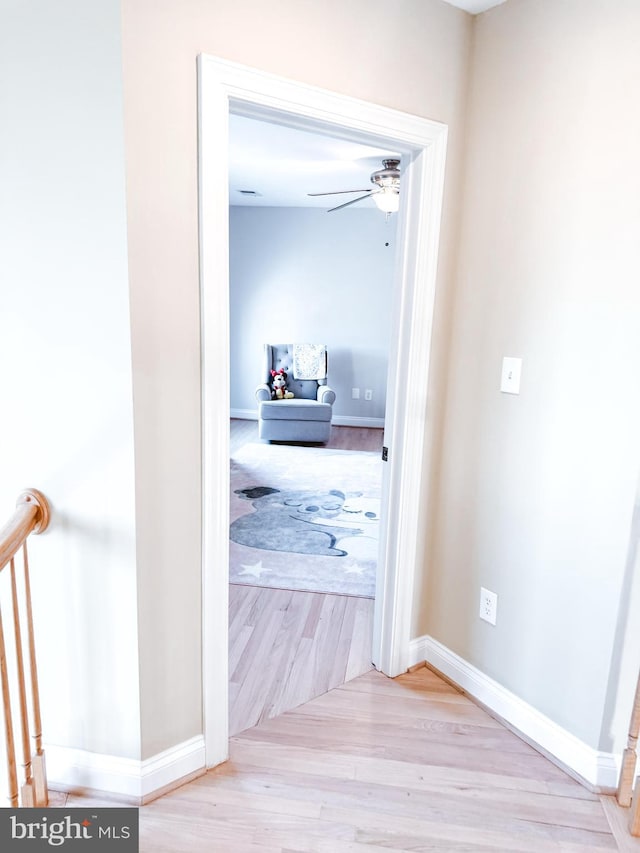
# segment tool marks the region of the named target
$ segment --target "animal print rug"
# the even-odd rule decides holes
[[[230,540],[230,583],[351,595],[372,598],[375,592],[380,506],[381,462],[379,454],[294,446],[254,443],[243,446],[231,459]]]

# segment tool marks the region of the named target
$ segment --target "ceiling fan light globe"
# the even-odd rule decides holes
[[[386,189],[382,191],[374,194],[373,193],[372,197],[376,205],[382,212],[389,213],[394,213],[398,212],[399,206],[399,194],[397,190],[391,189]]]

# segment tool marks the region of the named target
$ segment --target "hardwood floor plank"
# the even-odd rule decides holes
[[[425,699],[429,706],[429,713],[433,713],[432,719],[440,718],[446,722],[468,722],[488,728],[501,728],[501,723],[490,716],[485,716],[481,708],[474,706],[470,708],[468,702],[462,694],[451,694],[449,695],[435,695],[431,698]],[[358,684],[359,678],[340,686],[344,691],[336,700],[336,708],[341,703],[348,707],[351,701],[350,697],[356,694],[363,699],[364,704],[371,707],[379,707],[391,693],[385,685]],[[398,713],[403,713],[409,717],[413,716],[417,705],[422,706],[425,700],[419,693],[403,690],[398,697]]]
[[[615,843],[609,832],[598,832],[531,821],[515,820],[485,813],[472,819],[464,812],[448,810],[444,815],[442,811],[429,810],[417,817],[406,814],[398,816],[385,811],[327,807],[322,812],[323,819],[357,827],[356,839],[362,841],[368,839],[380,844],[382,838],[388,838],[393,844],[398,835],[406,834],[417,839],[426,835],[435,839],[478,844],[478,824],[482,826],[481,842],[485,849],[531,851],[537,853],[542,849],[551,849],[567,851],[575,849],[574,844],[581,847],[588,846],[600,850],[615,850]]]
[[[188,818],[206,828],[210,834],[210,841],[217,841],[219,833],[234,831],[239,838],[255,841],[263,840],[267,846],[277,847],[286,843],[291,844],[302,837],[354,840],[356,831],[351,823],[330,820],[322,816],[322,807],[315,817],[310,814],[298,813],[291,808],[291,804],[272,805],[271,809],[263,809],[244,798],[244,803],[239,797],[235,803],[226,803],[223,796],[213,804],[192,799],[178,798],[169,794],[163,801],[162,812],[166,819],[181,821]]]
[[[284,615],[282,610],[276,608],[273,612],[265,611],[262,618],[258,620],[240,661],[237,666],[232,681],[240,682],[240,688],[236,694],[234,703],[230,710],[230,731],[241,731],[258,723],[270,685],[272,673],[278,662],[273,657],[264,662],[266,666],[259,666],[257,660],[261,648],[266,647],[272,648],[275,639],[281,627]]]
[[[300,648],[300,644],[310,609],[314,599],[310,596],[299,596],[292,594],[288,613],[284,620],[280,633],[276,639],[274,651],[280,660],[279,665],[273,674],[265,700],[264,706],[260,715],[260,721],[276,716],[289,708],[282,706],[282,696],[292,678],[292,671]],[[282,649],[278,656],[278,647]]]
[[[421,700],[425,696],[432,696],[436,693],[446,695],[449,700],[464,703],[469,702],[464,693],[438,677],[435,673],[428,669],[424,668],[413,672],[407,672],[396,679],[388,678],[379,678],[377,673],[371,672],[349,685],[348,689],[364,693],[390,693],[396,696],[401,694],[407,698],[415,698]],[[437,679],[440,684],[434,684],[433,679]]]
[[[233,639],[229,646],[229,671],[231,684],[233,683],[237,668],[244,654],[255,629],[250,626],[243,626],[236,632],[234,632]]]
[[[535,833],[539,824],[550,824],[575,829],[608,834],[608,824],[598,801],[568,800],[545,794],[475,787],[441,789],[434,786],[428,790],[419,791],[402,786],[393,786],[381,781],[367,782],[358,779],[346,780],[324,776],[313,779],[313,785],[301,786],[298,772],[274,770],[246,765],[245,769],[236,768],[230,773],[218,776],[216,790],[235,791],[237,796],[251,792],[253,803],[263,809],[282,808],[284,803],[294,803],[298,809],[301,801],[317,805],[378,810],[383,802],[385,813],[397,816],[417,816],[434,820],[440,816],[455,812],[461,822],[476,823],[485,818],[501,825],[506,821],[518,821],[523,823],[521,830]],[[210,784],[205,781],[201,786],[204,791]]]
[[[378,758],[376,752],[364,758],[353,751],[331,751],[322,747],[318,748],[291,743],[280,743],[269,738],[259,739],[252,733],[243,733],[243,737],[235,737],[232,742],[234,761],[242,765],[281,772],[294,771],[300,774],[325,776],[334,779],[359,779],[363,781],[374,781],[380,778],[378,774],[383,772],[388,774],[388,784],[426,790],[448,783],[452,786],[475,784],[480,785],[485,781],[495,782],[496,778],[500,779],[503,787],[507,787],[511,779],[479,771],[471,772],[464,768],[444,768],[440,766],[398,761],[386,758]]]
[[[312,641],[316,633],[321,616],[324,600],[322,595],[314,595],[313,601],[309,611],[303,632],[303,637]]]
[[[345,597],[345,607],[341,627],[337,639],[336,652],[332,662],[331,660],[330,685],[335,686],[340,685],[344,683],[346,679],[350,652],[354,639],[354,633],[356,609],[353,605],[354,597]]]
[[[374,603],[366,599],[358,598],[352,601],[351,606],[355,611],[351,645],[349,651],[344,681],[349,682],[372,668],[371,658],[373,629]]]
[[[299,642],[296,654],[289,671],[289,678],[283,685],[278,702],[274,706],[274,717],[278,716],[287,711],[297,707],[314,695],[312,670],[308,663],[312,651],[313,639],[303,636]]]
[[[331,672],[334,666],[338,639],[342,628],[347,600],[346,596],[329,595],[325,596],[318,626],[311,649],[311,659],[310,664],[313,668],[313,678],[318,691],[316,696],[326,692],[332,687],[336,687],[337,683],[331,683]]]
[[[302,737],[306,734],[309,716],[313,719],[318,740],[323,743],[327,740],[338,743],[348,740],[353,745],[382,743],[386,737],[393,735],[396,751],[416,755],[416,744],[419,743],[424,751],[431,754],[442,746],[451,749],[477,749],[482,760],[482,751],[501,751],[513,757],[513,761],[523,761],[528,757],[537,761],[541,755],[519,738],[514,739],[507,730],[490,728],[465,723],[461,724],[406,716],[394,718],[393,714],[383,710],[376,712],[376,718],[363,725],[362,714],[353,713],[349,717],[328,703],[311,707],[308,703],[291,712],[285,723],[279,724],[275,719],[269,727],[269,736],[287,738],[298,730]]]
[[[220,823],[196,822],[186,819],[172,818],[163,815],[161,819],[146,818],[140,829],[140,853],[196,853],[211,853],[221,851],[227,851],[235,853],[281,853],[281,846],[277,844],[267,844],[264,840],[258,841],[243,836],[235,826],[226,826]]]
[[[328,730],[318,727],[318,717],[313,716],[310,721],[314,723],[314,747],[337,753],[361,754],[373,750],[382,758],[400,762],[424,762],[430,766],[457,767],[473,771],[485,771],[507,777],[515,777],[535,773],[537,777],[551,782],[564,779],[564,774],[542,756],[533,750],[525,752],[491,748],[482,743],[481,729],[471,733],[460,743],[452,743],[442,738],[427,738],[420,730],[404,736],[394,725],[378,726],[374,724],[344,727],[334,717]],[[262,741],[295,745],[304,745],[308,736],[308,725],[295,726],[295,719],[289,719],[287,728],[273,727],[263,733]]]
[[[253,607],[260,592],[260,588],[256,587],[248,586],[242,589],[242,594],[234,594],[234,589],[230,588],[229,603],[229,619],[230,625],[238,624],[241,627],[247,624],[247,616]]]
[[[269,646],[275,637],[284,617],[282,605],[288,596],[287,591],[271,589],[267,606],[262,603],[266,600],[259,593],[245,616],[244,625],[253,629],[252,638],[236,668],[232,679],[242,683],[249,677],[256,675],[256,661],[262,661],[262,649]]]
[[[189,797],[170,795],[165,799],[162,809],[164,819],[182,822],[186,817],[217,841],[225,836],[232,838],[234,832],[240,833],[242,838],[253,841],[260,839],[269,847],[299,845],[302,836],[315,849],[313,843],[347,841],[395,847],[402,838],[401,849],[407,839],[411,839],[411,849],[419,849],[419,839],[426,837],[442,842],[466,843],[472,849],[538,851],[542,849],[570,851],[615,849],[611,834],[511,819],[504,816],[491,816],[485,812],[475,818],[456,809],[447,809],[421,804],[411,813],[411,803],[405,804],[400,813],[394,812],[388,800],[372,789],[368,808],[360,807],[346,799],[336,804],[324,801],[318,806],[301,804],[297,793],[293,799],[270,795],[231,796],[222,789],[212,805],[210,800],[193,797],[193,787]],[[482,826],[481,838],[476,828],[479,821]]]

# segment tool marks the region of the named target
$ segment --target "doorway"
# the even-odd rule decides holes
[[[406,166],[403,177],[393,320],[384,445],[390,450],[383,477],[383,507],[389,523],[380,549],[372,657],[375,667],[393,677],[406,669],[408,662],[413,579],[417,558],[417,530],[424,503],[420,504],[423,470],[416,460],[423,460],[429,363],[447,133],[446,125],[301,84],[207,56],[199,56],[199,209],[202,339],[203,485],[203,695],[207,767],[225,760],[228,753],[228,611],[228,507],[229,403],[218,394],[219,375],[228,376],[229,358],[228,209],[228,134],[229,112],[315,129],[336,137],[380,145],[399,151]]]
[[[231,466],[229,588],[229,726],[230,736],[286,712],[371,669],[377,542],[386,519],[380,515],[383,435],[396,243],[397,216],[385,216],[365,193],[372,172],[396,152],[296,128],[232,114],[229,118],[229,233]],[[269,376],[264,371],[264,342],[321,341],[328,351],[327,385],[336,393],[329,438],[319,446],[297,442],[268,444],[258,438],[256,387]],[[291,501],[300,500],[311,514],[291,516]],[[310,553],[307,534],[320,537]],[[343,495],[344,507],[331,506],[337,495]],[[255,495],[258,484],[266,494]]]

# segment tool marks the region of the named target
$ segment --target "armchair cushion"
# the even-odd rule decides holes
[[[330,404],[312,400],[294,398],[287,400],[273,400],[261,402],[259,408],[259,417],[264,420],[287,420],[310,421],[320,421],[327,422],[331,420],[332,408]]]

